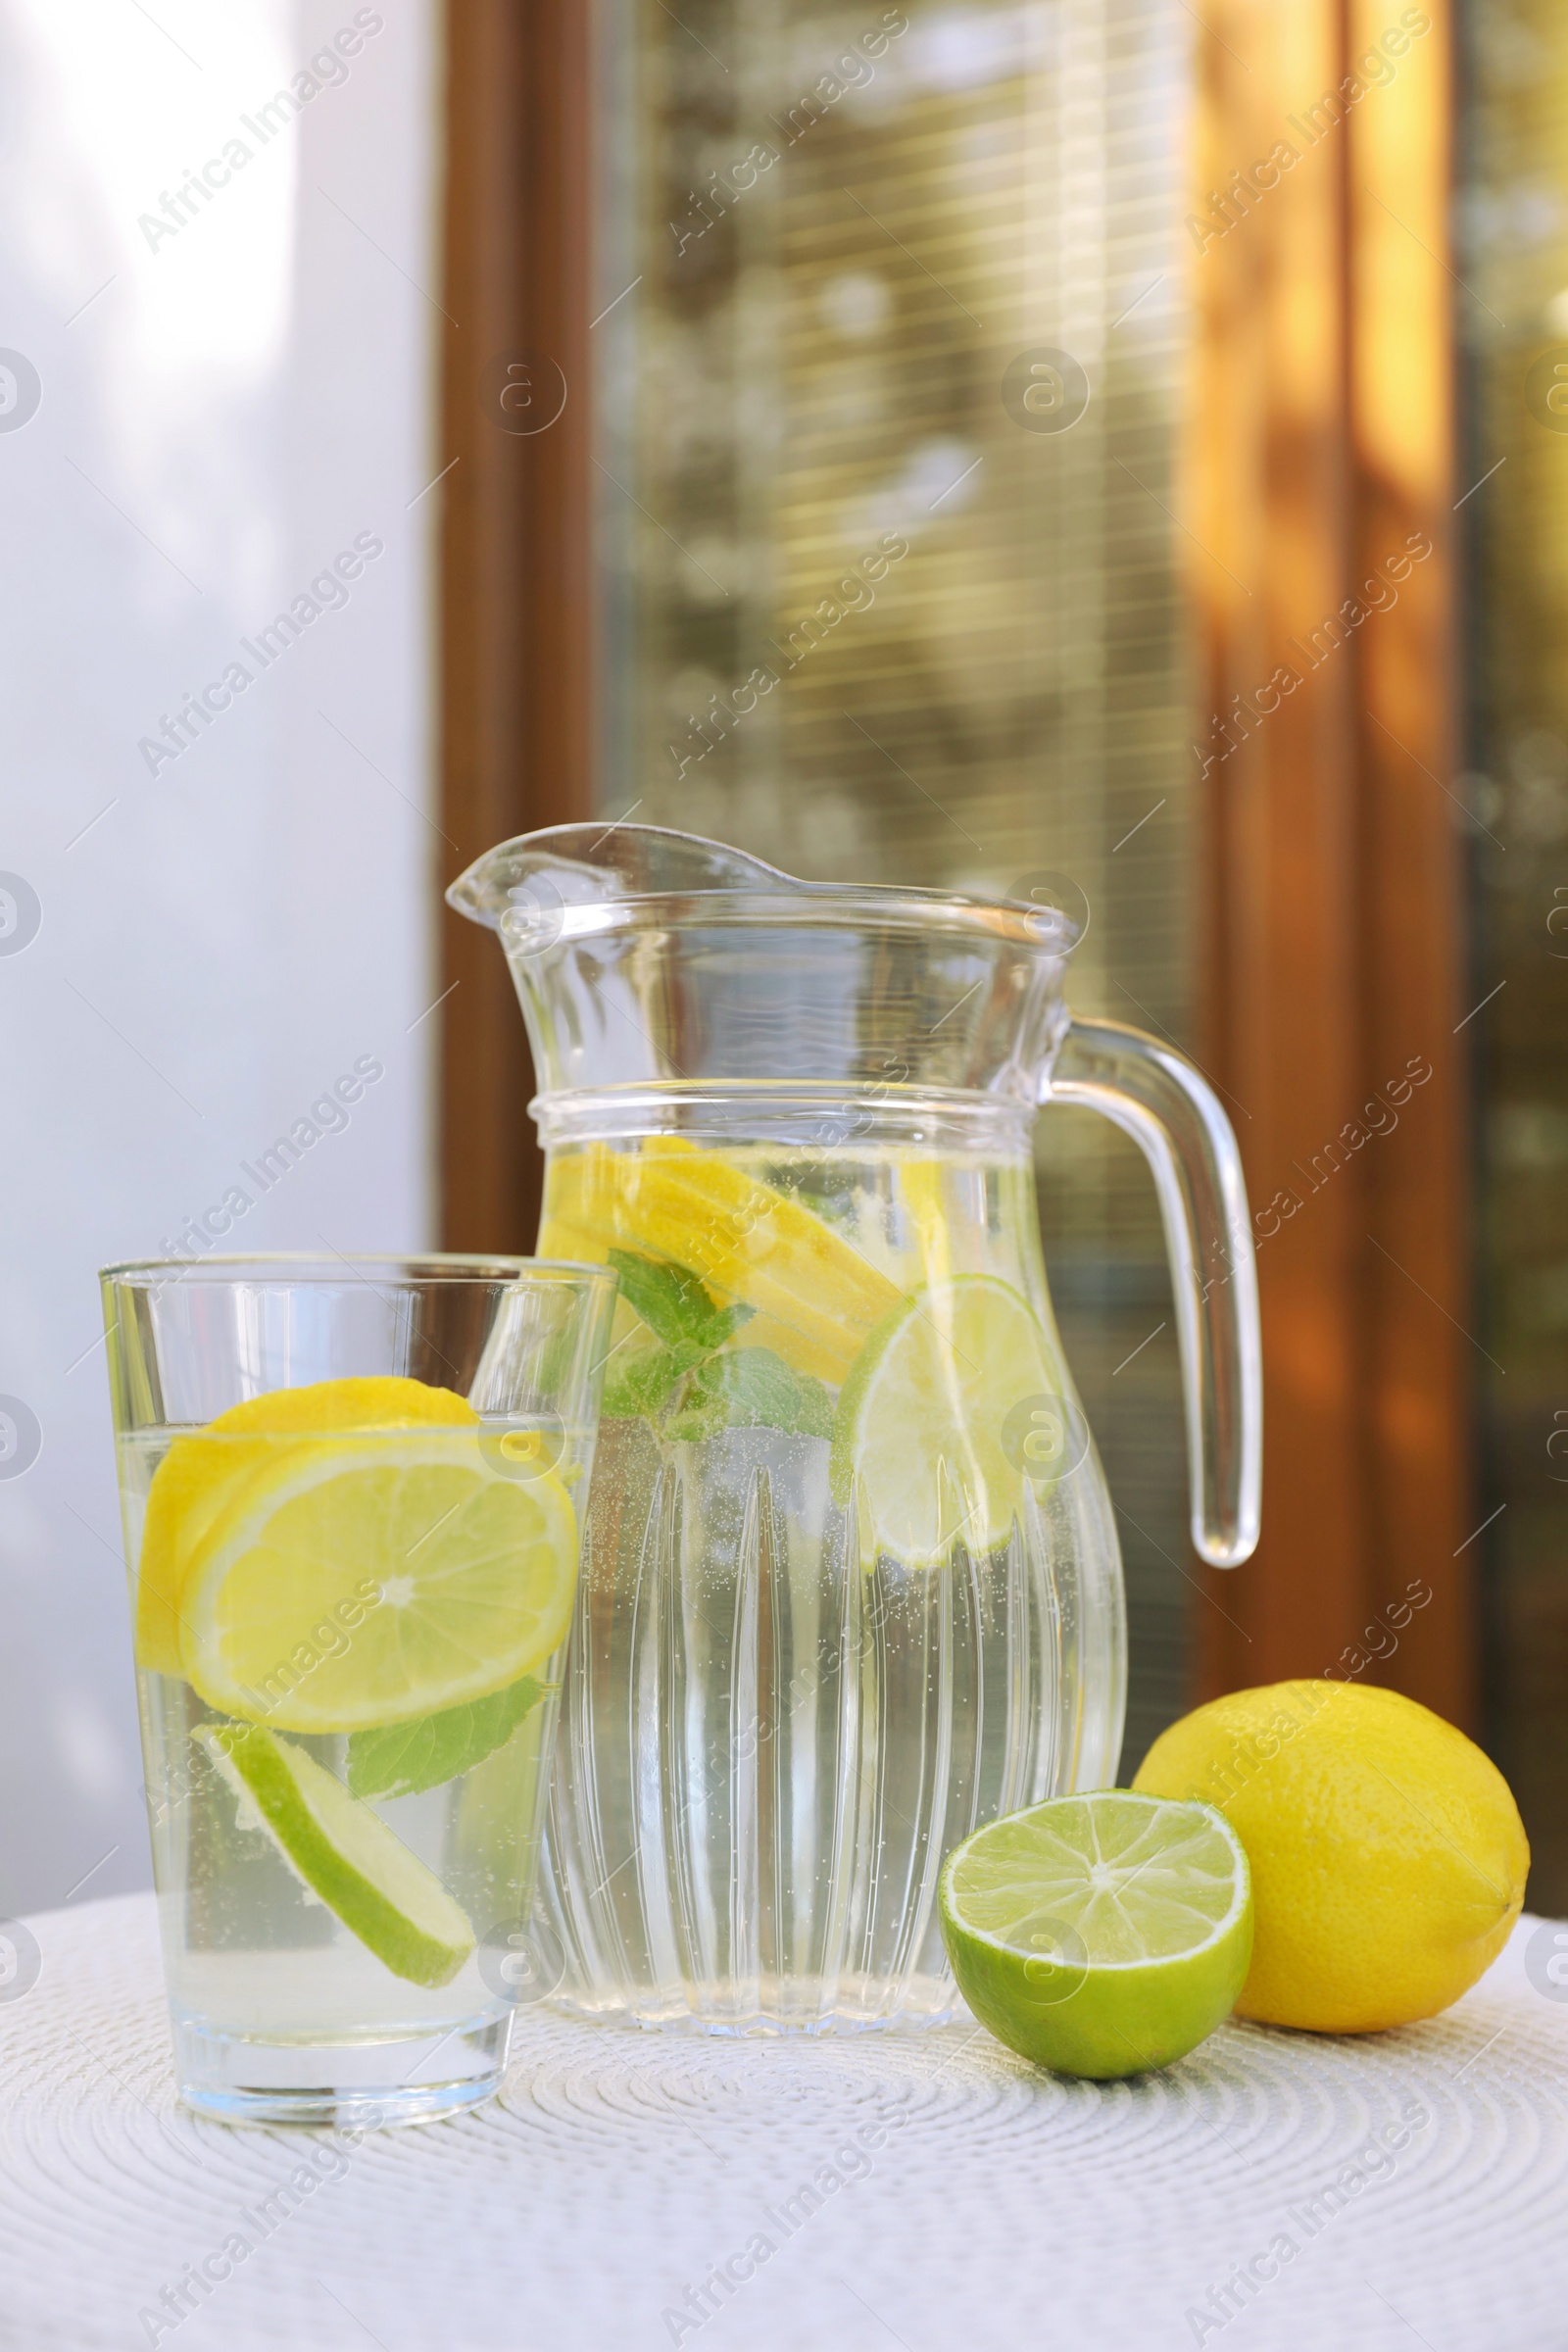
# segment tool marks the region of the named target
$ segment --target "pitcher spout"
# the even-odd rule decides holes
[[[483,855],[448,887],[447,902],[470,919],[500,929],[508,914],[548,906],[587,905],[617,899],[752,889],[782,891],[808,889],[773,867],[729,847],[676,831],[644,825],[576,823],[548,828],[509,840]]]

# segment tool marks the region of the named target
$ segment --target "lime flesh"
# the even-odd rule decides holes
[[[236,1795],[248,1806],[300,1878],[393,1974],[413,1984],[438,1988],[456,1976],[476,1945],[470,1922],[434,1874],[404,1845],[368,1805],[357,1799],[304,1749],[260,1727],[203,1724],[193,1734]]]
[[[832,1472],[836,1500],[859,1499],[862,1555],[889,1554],[910,1569],[942,1565],[960,1540],[972,1554],[1006,1544],[1028,1479],[1039,1495],[1044,1483],[1009,1439],[1009,1423],[1032,1402],[1054,1403],[1061,1387],[1040,1318],[1020,1293],[994,1277],[973,1275],[925,1286],[910,1294],[868,1341],[842,1394],[834,1435]]]
[[[1247,1977],[1252,1938],[1252,1902],[1248,1858],[1225,1818],[1205,1804],[1154,1799],[1124,1789],[1055,1798],[982,1827],[949,1856],[940,1880],[941,1928],[957,1984],[975,2017],[1020,2055],[1061,2073],[1098,2079],[1117,2078],[1167,2065],[1196,2047],[1230,2011]]]

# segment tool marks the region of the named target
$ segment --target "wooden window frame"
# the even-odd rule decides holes
[[[1429,22],[1392,58],[1382,36],[1405,29],[1390,0],[1224,0],[1199,40],[1193,278],[1197,341],[1188,473],[1206,808],[1203,1055],[1232,1099],[1259,1230],[1266,1410],[1263,1540],[1254,1562],[1233,1579],[1204,1578],[1213,1607],[1199,1610],[1201,1684],[1207,1691],[1329,1670],[1385,1681],[1473,1728],[1478,1683],[1466,1250],[1462,875],[1452,783],[1457,701],[1451,273],[1446,257],[1452,24],[1442,0],[1408,12]],[[1413,1059],[1432,1073],[1387,1115],[1371,1108]],[[1345,79],[1374,47],[1394,70],[1355,96]],[[1344,99],[1344,120],[1319,136],[1308,108],[1331,90]],[[1348,619],[1345,643],[1315,661],[1331,613]],[[1432,553],[1392,579],[1412,537]],[[1409,1592],[1433,1593],[1396,1626]]]
[[[443,498],[439,573],[441,824],[450,878],[504,838],[592,814],[592,663],[589,340],[591,12],[584,0],[455,0],[447,15],[446,188],[443,229],[445,332],[441,377]],[[534,1089],[531,1061],[512,984],[494,939],[446,909],[441,930],[440,1165],[442,1240],[447,1249],[531,1250],[537,1230],[543,1165],[526,1108]],[[500,400],[508,355],[518,355],[547,415],[564,386],[564,403],[543,430],[521,433]]]

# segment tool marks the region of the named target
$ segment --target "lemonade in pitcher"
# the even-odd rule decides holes
[[[551,1160],[541,1248],[612,1263],[621,1278],[550,1838],[552,1890],[572,1958],[571,1994],[588,2007],[678,2024],[698,2003],[708,2024],[804,2026],[934,2019],[950,2010],[934,1900],[940,1859],[975,1823],[1074,1784],[1088,1754],[1099,1772],[1119,1718],[1119,1688],[1086,1688],[1080,1669],[1084,1610],[1118,1607],[1118,1588],[1086,1594],[1074,1568],[1085,1547],[1115,1556],[1100,1486],[1073,1478],[1090,1443],[1060,1360],[1034,1237],[1028,1159],[835,1134],[828,1137],[806,1145],[698,1144],[672,1135],[559,1152]]]
[[[1125,1631],[1114,1515],[1054,1328],[1041,1251],[1031,1133],[1042,1101],[1080,1101],[1129,1127],[1147,1151],[1164,1209],[1187,1388],[1195,1544],[1214,1562],[1244,1559],[1256,1540],[1260,1426],[1255,1294],[1245,1192],[1229,1124],[1202,1077],[1155,1039],[1069,1015],[1061,991],[1076,929],[1054,906],[801,882],[720,844],[621,823],[557,828],[495,849],[451,888],[453,905],[500,933],[529,1029],[547,1165],[540,1248],[615,1269],[619,1282],[548,1816],[542,1885],[565,1958],[560,1997],[584,2015],[721,2033],[915,2027],[942,2019],[954,2004],[937,1911],[943,1857],[994,1815],[1115,1778],[1124,1711]]]

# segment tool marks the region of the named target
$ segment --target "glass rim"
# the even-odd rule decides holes
[[[249,1275],[304,1284],[332,1278],[364,1280],[363,1269],[374,1268],[410,1283],[517,1283],[538,1278],[614,1284],[614,1268],[595,1263],[500,1252],[278,1252],[216,1253],[200,1259],[151,1258],[117,1262],[98,1268],[100,1281],[153,1287],[176,1278],[182,1283],[207,1278],[231,1286]]]
[[[1063,961],[1081,937],[1079,925],[1054,907],[898,885],[800,885],[790,893],[744,889],[626,891],[601,899],[564,901],[550,908],[543,919],[561,941],[570,941],[640,929],[695,931],[734,929],[777,932],[858,931],[911,933],[922,939],[941,936],[1025,950],[1043,961]],[[505,935],[506,907],[479,907],[449,893],[459,912]],[[527,882],[512,886],[526,895]]]
[[[989,1158],[1029,1152],[1039,1104],[1037,1096],[919,1085],[836,1081],[693,1079],[630,1081],[617,1086],[545,1091],[528,1104],[545,1148],[670,1133],[763,1145],[794,1140],[799,1149],[824,1151],[924,1139],[932,1149],[966,1150]]]

